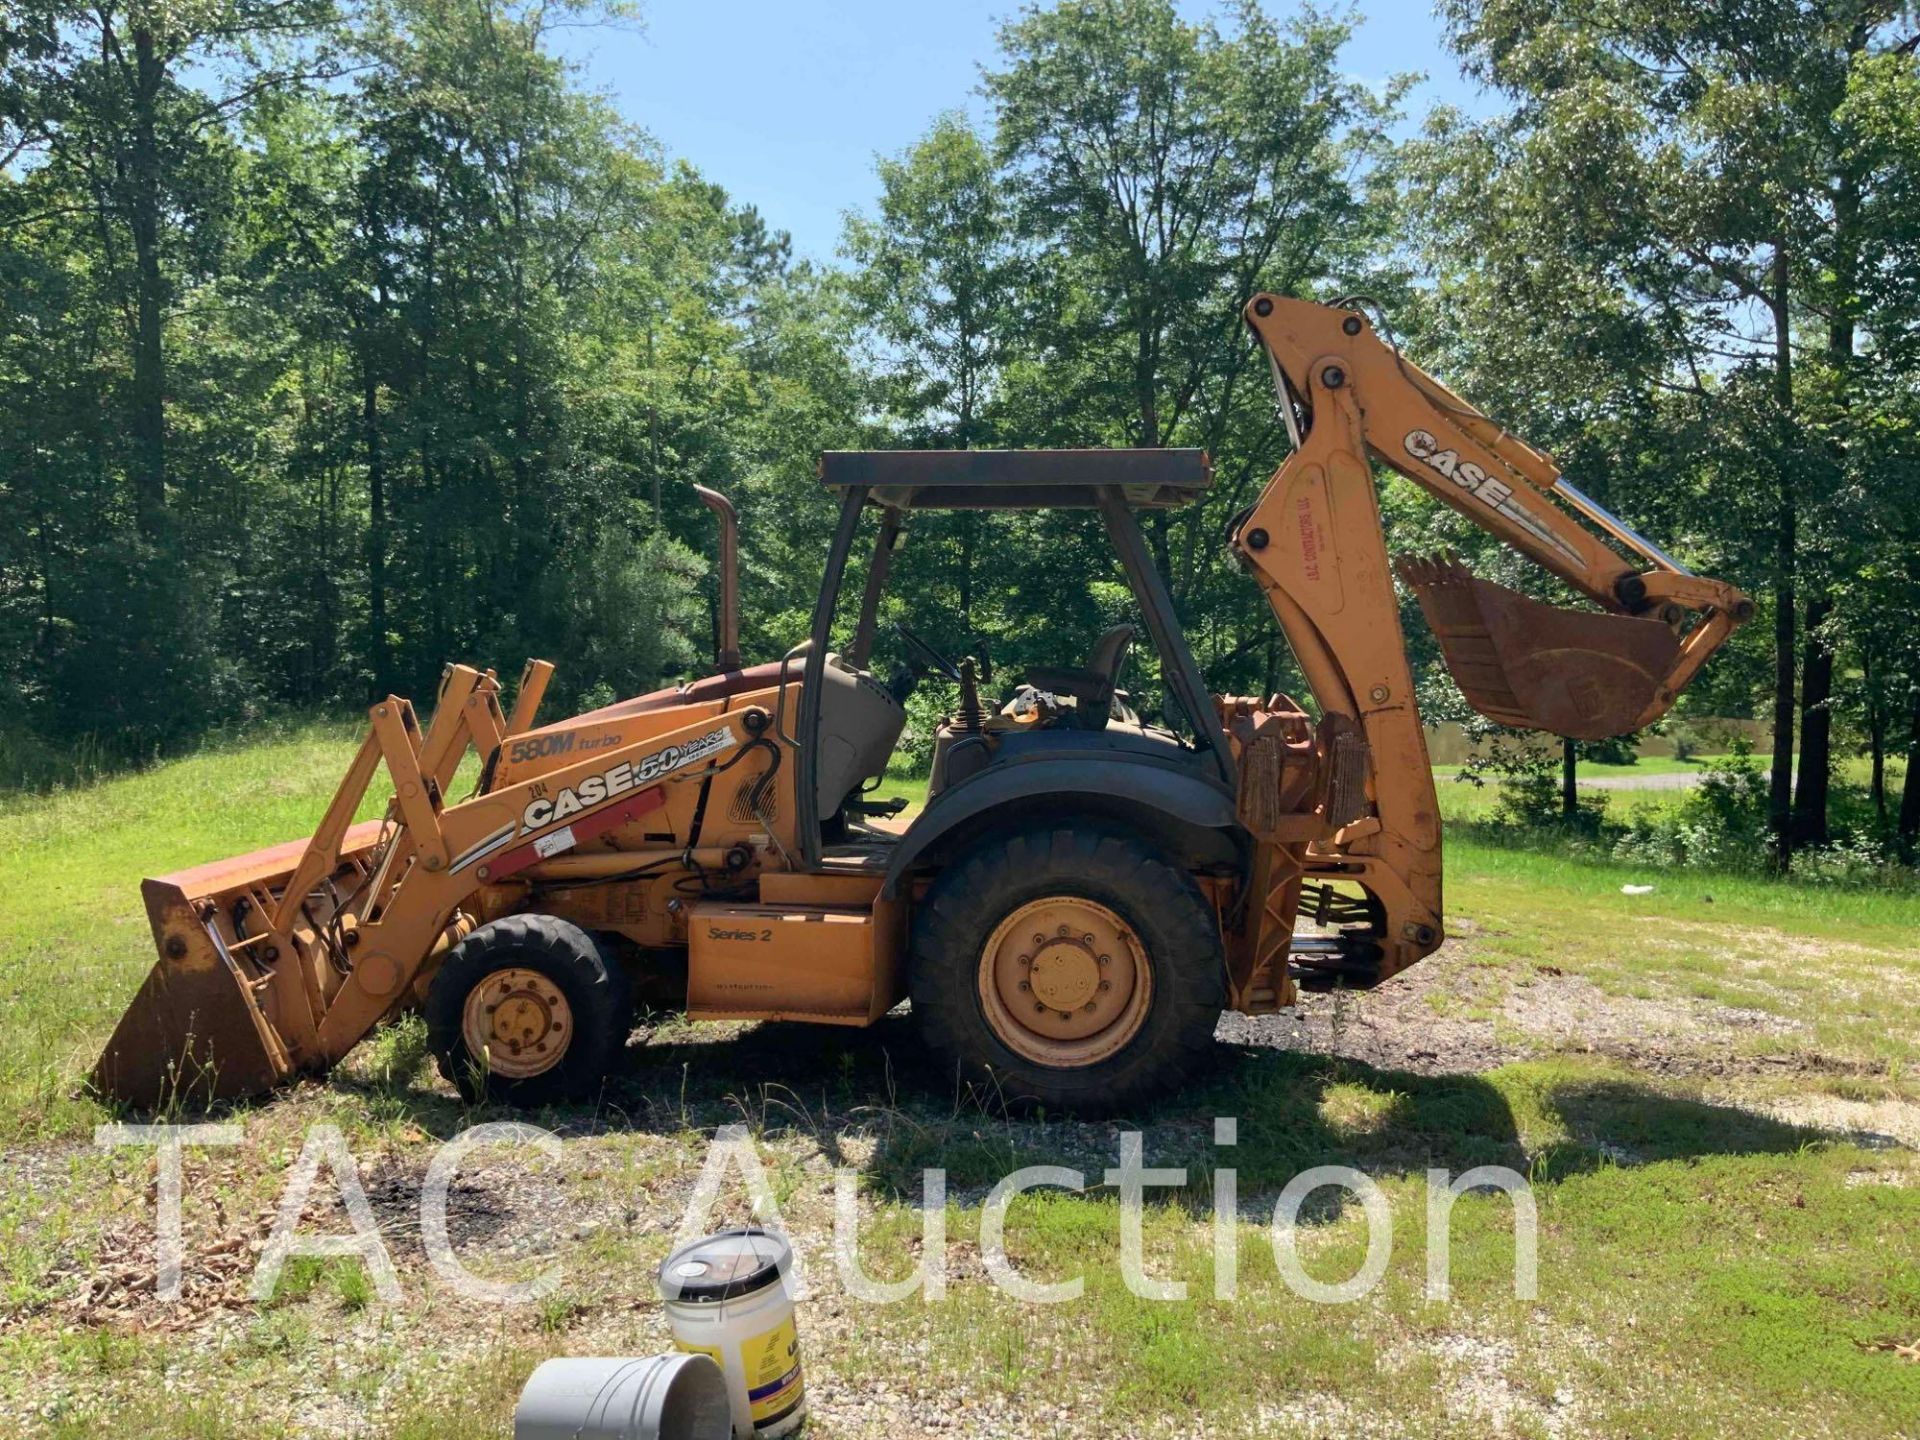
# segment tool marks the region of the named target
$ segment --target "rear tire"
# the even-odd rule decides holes
[[[909,981],[912,1012],[922,1038],[945,1068],[1008,1100],[1091,1114],[1135,1107],[1184,1085],[1214,1057],[1214,1032],[1226,1001],[1224,957],[1212,909],[1190,876],[1140,837],[1111,827],[1037,827],[986,837],[956,858],[935,880],[916,913]]]
[[[591,1097],[617,1065],[631,1031],[632,1003],[624,971],[584,928],[551,916],[524,913],[499,919],[477,928],[449,953],[429,988],[425,1007],[429,1042],[442,1074],[470,1101],[488,1100],[526,1106]]]

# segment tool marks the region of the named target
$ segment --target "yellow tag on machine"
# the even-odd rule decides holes
[[[795,1431],[806,1417],[804,1378],[793,1301],[785,1280],[792,1267],[792,1249],[784,1238],[754,1227],[721,1232],[680,1246],[661,1264],[659,1285],[677,1351],[707,1355],[720,1365],[727,1382],[736,1440],[776,1440]]]

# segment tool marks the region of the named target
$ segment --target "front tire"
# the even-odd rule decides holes
[[[959,856],[936,878],[916,914],[909,984],[913,1015],[925,1042],[946,1067],[1008,1099],[1085,1113],[1126,1109],[1178,1088],[1201,1070],[1215,1052],[1213,1035],[1226,1001],[1224,958],[1212,910],[1189,875],[1136,835],[1108,827],[1036,827],[985,838]]]
[[[490,1100],[523,1106],[589,1098],[617,1065],[631,1030],[632,1004],[624,973],[581,927],[548,915],[524,914],[505,917],[477,928],[449,953],[429,988],[425,1005],[429,1042],[442,1074],[470,1101]]]

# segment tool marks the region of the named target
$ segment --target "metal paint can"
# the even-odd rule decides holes
[[[795,1431],[806,1417],[806,1399],[793,1300],[788,1280],[794,1259],[790,1244],[779,1235],[754,1227],[722,1231],[678,1247],[659,1268],[659,1286],[677,1351],[709,1356],[723,1371],[731,1404],[735,1440],[776,1440]]]
[[[676,1353],[642,1357],[570,1357],[547,1360],[535,1370],[523,1389],[514,1416],[514,1440],[724,1440],[733,1433],[731,1404],[721,1369],[705,1356]]]

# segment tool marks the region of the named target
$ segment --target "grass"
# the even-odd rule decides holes
[[[1696,774],[1701,771],[1703,756],[1699,759],[1680,760],[1670,756],[1641,756],[1632,765],[1616,765],[1584,760],[1578,766],[1579,779],[1621,778],[1625,779],[1676,774]],[[1432,766],[1436,778],[1451,779],[1459,775],[1466,767],[1458,763]]]
[[[518,1310],[473,1305],[450,1292],[417,1255],[416,1188],[438,1141],[477,1119],[424,1063],[418,1024],[381,1031],[338,1076],[237,1111],[247,1144],[188,1157],[188,1255],[204,1256],[221,1235],[262,1238],[308,1124],[345,1126],[407,1299],[385,1307],[356,1260],[293,1258],[271,1300],[211,1311],[174,1335],[145,1312],[73,1311],[89,1278],[149,1269],[153,1163],[147,1152],[94,1153],[86,1136],[104,1112],[74,1087],[152,957],[136,889],[141,876],[303,834],[326,801],[353,742],[345,729],[321,727],[0,809],[0,985],[11,1033],[0,1053],[0,1434],[234,1437],[363,1434],[439,1440],[505,1436],[516,1390],[546,1354],[651,1352],[667,1339],[650,1287],[718,1124],[746,1121],[818,1287],[800,1315],[819,1436],[911,1433],[937,1411],[955,1433],[1237,1435],[1337,1433],[1649,1436],[1920,1434],[1920,1370],[1873,1346],[1920,1336],[1920,1164],[1908,1148],[1785,1122],[1782,1104],[1911,1105],[1920,1094],[1920,901],[1908,896],[1813,889],[1510,848],[1459,834],[1447,846],[1448,915],[1467,947],[1431,995],[1436,1022],[1499,1024],[1549,976],[1649,1020],[1722,1012],[1754,1018],[1728,1031],[1727,1061],[1810,1051],[1821,1063],[1776,1081],[1668,1073],[1570,1045],[1478,1073],[1429,1074],[1271,1047],[1240,1050],[1212,1081],[1126,1123],[1145,1131],[1147,1164],[1187,1168],[1185,1185],[1147,1192],[1147,1270],[1190,1287],[1179,1303],[1137,1299],[1118,1274],[1119,1209],[1102,1173],[1117,1161],[1117,1126],[1008,1115],[925,1073],[901,1021],[864,1032],[660,1024],[598,1104],[529,1116],[564,1137],[563,1162],[470,1161],[455,1192],[456,1242],[476,1271],[519,1278],[554,1264],[560,1288]],[[1353,1305],[1313,1306],[1282,1283],[1266,1229],[1282,1184],[1307,1165],[1349,1163],[1375,1178],[1394,1218],[1384,1281]],[[841,1294],[830,1255],[834,1166],[857,1167],[860,1256],[878,1279],[904,1276],[918,1257],[920,1168],[949,1168],[947,1300],[866,1307]],[[1453,1212],[1454,1301],[1426,1298],[1425,1171],[1508,1164],[1533,1178],[1542,1224],[1539,1299],[1514,1299],[1511,1203],[1470,1195]],[[976,1259],[981,1197],[1009,1169],[1041,1163],[1081,1169],[1088,1193],[1040,1192],[1015,1201],[1007,1227],[1010,1257],[1032,1279],[1086,1278],[1079,1301],[1026,1306],[986,1285]],[[1310,1276],[1341,1279],[1363,1259],[1368,1239],[1359,1206],[1323,1190],[1304,1213],[1299,1252]],[[1237,1170],[1239,1295],[1214,1299],[1213,1170]],[[1213,1116],[1239,1116],[1239,1144],[1213,1145]],[[903,773],[879,789],[921,802],[925,781]],[[1451,816],[1471,817],[1469,787],[1441,785]],[[344,1229],[322,1205],[305,1222],[315,1231]],[[731,1191],[719,1220],[745,1215]]]
[[[102,1112],[71,1094],[154,958],[152,938],[138,895],[141,879],[310,833],[345,770],[358,735],[347,725],[315,725],[267,743],[214,751],[46,797],[9,797],[0,807],[0,987],[12,1020],[11,1043],[0,1047],[0,1137],[83,1132]],[[370,799],[363,814],[379,814],[384,799]]]
[[[904,797],[909,803],[904,815],[911,816],[925,807],[930,776],[928,764],[917,764],[896,756],[886,772],[882,782],[874,793],[881,798]]]
[[[1628,782],[1641,778],[1660,777],[1678,774],[1697,775],[1703,773],[1706,761],[1724,757],[1703,755],[1684,760],[1669,756],[1641,756],[1631,765],[1617,765],[1582,759],[1577,768],[1577,778],[1582,782],[1597,780]],[[1867,784],[1871,773],[1870,760],[1865,755],[1835,756],[1833,770],[1837,781],[1862,787]],[[1896,795],[1905,773],[1904,757],[1895,755],[1887,758],[1887,785]],[[1445,780],[1456,778],[1466,767],[1456,764],[1433,766],[1435,778]],[[1771,762],[1768,755],[1756,752],[1756,761],[1764,771]]]

